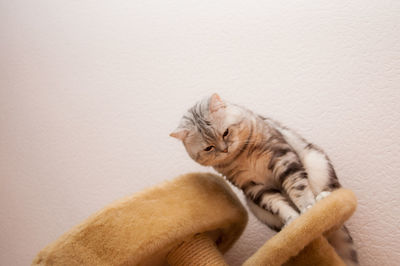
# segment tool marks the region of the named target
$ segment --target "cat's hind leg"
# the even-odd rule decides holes
[[[315,196],[319,195],[322,191],[332,191],[340,187],[340,184],[338,180],[333,166],[325,152],[320,148],[315,145],[310,143],[298,134],[288,128],[284,127],[275,121],[271,121],[283,136],[287,142],[294,150],[297,154],[307,173],[311,188]]]
[[[358,259],[358,255],[356,249],[355,249],[353,240],[348,230],[344,224],[341,228],[336,231],[331,233],[327,238],[329,242],[335,249],[338,254],[343,260],[347,266],[354,266],[359,264]]]
[[[310,184],[313,190],[315,195],[320,197],[320,199],[328,195],[328,193],[324,193],[323,192],[327,192],[332,191],[340,187],[335,171],[329,159],[325,153],[319,148],[312,144],[308,144],[303,150],[298,152],[301,160],[308,174]],[[320,196],[318,194],[323,193]]]

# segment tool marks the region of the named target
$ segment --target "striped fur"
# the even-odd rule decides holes
[[[222,101],[219,95],[215,94],[195,104],[183,117],[179,126],[171,135],[181,140],[191,158],[203,165],[210,166],[223,175],[233,184],[242,189],[247,199],[249,207],[256,217],[273,229],[278,231],[312,206],[316,202],[315,198],[340,187],[335,171],[328,157],[321,149],[310,143],[293,131],[270,119],[259,116],[247,109]],[[348,265],[357,265],[357,255],[352,246],[351,236],[344,227],[331,235],[329,239],[336,248]]]
[[[303,138],[295,132],[270,119],[265,119],[274,125],[284,137],[290,146],[291,145],[299,156],[308,174],[310,185],[313,191],[314,195],[321,195],[328,191],[332,191],[341,187],[332,164],[330,160],[323,150],[313,144],[309,143]],[[340,229],[332,233],[328,236],[328,240],[335,248],[338,253],[343,259],[347,265],[358,265],[358,256],[356,251],[354,248],[354,242],[347,228],[343,225]]]

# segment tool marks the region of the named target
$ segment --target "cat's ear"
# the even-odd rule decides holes
[[[216,112],[217,111],[222,108],[225,108],[226,106],[226,105],[217,93],[215,93],[211,96],[209,104],[209,109],[210,113]]]
[[[170,136],[178,139],[182,141],[185,139],[189,132],[189,130],[184,128],[179,127],[176,129],[171,133],[170,132]]]

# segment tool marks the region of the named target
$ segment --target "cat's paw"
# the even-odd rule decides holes
[[[310,209],[311,209],[314,204],[311,204],[305,207],[305,208],[301,210],[301,214],[305,213],[306,212]]]
[[[298,216],[297,215],[295,216],[291,216],[287,217],[287,218],[284,223],[284,227],[288,226],[289,224],[295,220]]]
[[[323,191],[317,195],[316,200],[317,202],[327,197],[327,196],[331,194],[331,192],[327,191]]]

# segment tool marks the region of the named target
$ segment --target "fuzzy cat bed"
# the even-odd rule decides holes
[[[226,252],[238,238],[244,229],[247,222],[247,212],[229,186],[221,177],[212,174],[194,173],[181,176],[173,180],[111,204],[90,217],[85,221],[70,230],[53,243],[44,248],[33,261],[32,265],[165,265],[167,262],[172,265],[226,265],[220,252]]]
[[[160,186],[145,191],[113,203],[70,230],[53,243],[44,248],[33,261],[32,265],[173,265],[227,265],[221,253],[227,251],[239,237],[247,223],[247,212],[227,184],[221,177],[211,174],[194,173],[181,176]],[[243,264],[247,266],[278,265],[345,265],[323,235],[338,228],[349,218],[356,208],[356,198],[350,190],[339,189],[318,203],[269,240]]]

